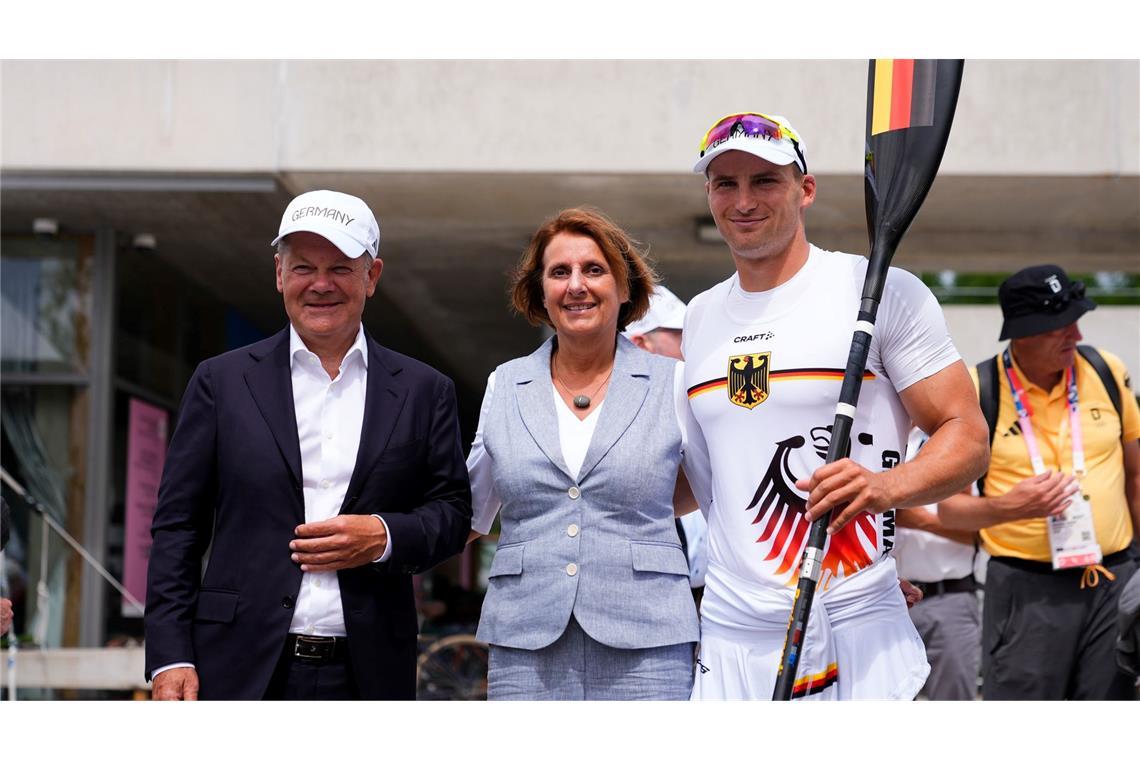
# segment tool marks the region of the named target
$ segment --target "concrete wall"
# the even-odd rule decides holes
[[[3,169],[244,172],[321,170],[348,171],[684,172],[693,160],[700,137],[715,117],[737,110],[770,109],[791,118],[805,139],[813,172],[861,174],[867,63],[859,61],[483,61],[3,61],[1,165]],[[951,145],[941,169],[945,174],[1140,175],[1140,61],[968,61]]]
[[[1133,390],[1140,393],[1140,306],[1102,306],[1084,315],[1079,322],[1084,342],[1116,354],[1127,366],[1134,380]],[[997,340],[1002,320],[999,306],[984,305],[952,305],[942,307],[955,344],[967,364],[972,365],[998,353],[1006,344]]]

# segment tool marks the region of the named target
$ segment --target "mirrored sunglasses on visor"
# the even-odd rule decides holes
[[[701,142],[699,157],[704,157],[705,153],[731,137],[743,136],[767,139],[777,141],[786,138],[791,142],[796,155],[796,162],[803,173],[807,174],[806,161],[800,147],[800,141],[794,131],[767,116],[757,113],[741,113],[727,116],[718,121],[705,135]]]

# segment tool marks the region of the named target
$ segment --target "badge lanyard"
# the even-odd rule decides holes
[[[1008,348],[1003,353],[1003,366],[1009,385],[1015,408],[1018,415],[1018,422],[1030,456],[1035,476],[1046,472],[1031,420],[1032,411],[1028,405],[1027,394],[1013,371],[1010,352]],[[1073,475],[1079,480],[1083,479],[1085,472],[1085,460],[1079,410],[1079,399],[1074,368],[1071,364],[1065,371],[1065,382],[1067,389],[1067,404],[1069,409],[1072,450]]]
[[[1099,562],[1103,556],[1096,540],[1090,505],[1078,489],[1063,514],[1048,517],[1049,537],[1054,569],[1085,566]],[[1014,373],[1010,351],[1007,347],[1002,356],[1003,366],[1018,416],[1018,422],[1029,453],[1035,475],[1040,475],[1046,472],[1031,420],[1031,413],[1026,392]],[[1073,473],[1079,483],[1085,476],[1085,462],[1075,366],[1071,364],[1065,371],[1064,379],[1069,410]]]

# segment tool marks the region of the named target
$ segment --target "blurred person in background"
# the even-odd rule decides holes
[[[1118,618],[1116,652],[1117,663],[1121,670],[1134,680],[1134,688],[1140,688],[1140,573],[1134,573],[1131,579],[1122,590],[1118,606]]]
[[[688,565],[675,528],[674,515],[696,506],[678,469],[689,441],[675,399],[681,377],[677,361],[640,350],[619,332],[646,313],[656,277],[626,233],[594,209],[569,209],[541,224],[512,275],[512,306],[533,324],[550,325],[555,334],[530,355],[500,365],[489,378],[468,463],[473,489],[473,535],[488,533],[500,513],[501,531],[476,637],[490,645],[489,699],[686,700],[691,690],[698,619],[688,580]]]
[[[1131,678],[1117,667],[1114,650],[1119,598],[1137,566],[1129,547],[1140,526],[1140,413],[1124,363],[1111,353],[1082,345],[1078,319],[1097,305],[1085,296],[1085,286],[1054,265],[1035,265],[1011,275],[998,287],[1003,319],[999,340],[1010,340],[1008,348],[973,369],[981,406],[990,428],[992,450],[988,471],[977,483],[979,495],[963,493],[939,503],[939,517],[947,528],[980,532],[983,547],[991,557],[987,565],[983,611],[983,699],[1131,699],[1136,696]]]
[[[6,501],[0,500],[0,553],[4,550],[8,543],[10,534],[10,510]],[[12,602],[9,598],[0,598],[0,636],[6,635],[11,627],[14,616]],[[6,561],[4,557],[1,561]]]
[[[931,700],[974,700],[978,694],[977,682],[981,657],[981,615],[974,572],[977,536],[975,532],[949,530],[938,520],[937,504],[895,511],[896,532],[894,554],[899,576],[917,586],[922,592],[923,598],[910,608],[910,616],[923,641],[931,671],[919,695]],[[928,438],[920,429],[913,428],[908,441],[905,462],[913,459]]]

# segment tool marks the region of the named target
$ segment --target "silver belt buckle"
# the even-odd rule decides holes
[[[298,658],[314,660],[318,660],[325,659],[326,655],[321,654],[319,648],[329,643],[320,637],[313,637],[302,635],[297,635],[294,644],[294,656]],[[335,648],[335,640],[331,643]],[[304,645],[308,645],[304,647],[305,651],[302,651]]]

